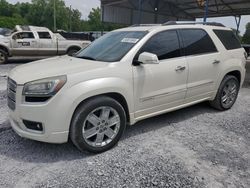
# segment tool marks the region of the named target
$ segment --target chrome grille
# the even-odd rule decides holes
[[[8,107],[12,110],[14,111],[16,108],[16,91],[17,85],[15,81],[9,78],[8,79],[7,90],[7,94],[8,98],[7,99]]]

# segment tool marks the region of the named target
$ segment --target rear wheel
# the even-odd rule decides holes
[[[80,50],[80,48],[73,47],[75,48],[70,48],[67,52],[68,55],[71,56],[72,56]]]
[[[238,79],[234,76],[230,75],[227,75],[223,80],[220,86],[217,94],[215,99],[214,100],[210,102],[211,106],[221,111],[230,109],[234,104],[237,99],[240,87],[240,83]]]
[[[7,53],[4,51],[0,49],[0,64],[2,64],[7,63],[8,59]]]
[[[77,148],[83,151],[86,150],[93,153],[98,153],[103,152],[111,148],[118,142],[122,135],[125,129],[126,125],[126,117],[125,112],[122,106],[118,102],[111,98],[107,97],[98,97],[93,99],[89,100],[80,106],[76,111],[73,118],[70,131],[70,136],[72,141]]]

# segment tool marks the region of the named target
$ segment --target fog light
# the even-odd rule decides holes
[[[43,129],[42,123],[38,122],[29,121],[27,120],[23,120],[23,122],[27,129],[33,130],[36,131],[41,131],[42,133]]]

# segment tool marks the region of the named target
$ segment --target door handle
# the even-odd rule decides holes
[[[218,60],[214,60],[213,64],[219,64],[221,62]]]
[[[178,71],[183,71],[187,68],[184,66],[179,66],[175,69],[178,73]]]

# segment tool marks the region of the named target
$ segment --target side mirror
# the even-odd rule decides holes
[[[140,62],[143,64],[159,64],[159,60],[156,54],[145,52],[144,52],[140,54],[138,60]]]

